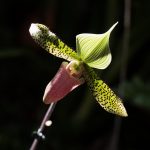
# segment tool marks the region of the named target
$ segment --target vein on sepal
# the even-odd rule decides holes
[[[78,55],[80,56],[83,62],[84,62],[91,67],[99,69],[105,69],[110,64],[111,60],[111,54],[109,46],[109,40],[110,34],[114,28],[117,24],[117,23],[113,25],[108,31],[103,34],[89,34],[85,33],[77,35],[76,38],[76,46]]]

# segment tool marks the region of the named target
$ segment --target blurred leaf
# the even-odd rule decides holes
[[[150,84],[149,82],[145,83],[138,77],[134,77],[131,81],[128,81],[121,85],[121,88],[123,88],[125,92],[125,96],[126,100],[130,103],[134,103],[132,104],[142,107],[146,109],[150,109]]]
[[[4,58],[13,57],[18,57],[22,55],[24,53],[22,49],[17,49],[12,48],[8,49],[0,49],[0,58]]]

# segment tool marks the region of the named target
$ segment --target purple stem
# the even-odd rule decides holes
[[[48,121],[51,116],[54,109],[56,105],[56,102],[52,102],[54,103],[51,103],[45,115],[39,128],[36,132],[35,131],[36,136],[30,148],[30,150],[36,150],[36,149],[39,139],[44,139],[45,137],[42,132],[44,130],[46,121]]]

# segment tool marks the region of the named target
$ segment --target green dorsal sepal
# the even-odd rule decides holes
[[[104,69],[110,64],[111,60],[111,55],[109,45],[109,40],[110,34],[114,28],[117,24],[117,23],[113,25],[108,31],[103,34],[89,34],[85,33],[77,35],[76,38],[76,42],[77,52],[80,57],[81,57],[82,61],[86,63],[88,66],[99,69]]]
[[[70,61],[75,60],[79,60],[79,58],[76,52],[64,43],[53,33],[44,25],[40,24],[31,24],[31,26],[29,30],[30,33],[33,39],[44,49],[50,53],[56,56],[64,59]]]

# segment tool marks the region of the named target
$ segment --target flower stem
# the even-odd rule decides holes
[[[42,132],[43,131],[45,127],[45,123],[48,121],[51,116],[54,109],[56,105],[56,102],[52,102],[54,103],[51,103],[44,117],[40,126],[37,131],[34,132],[35,137],[33,142],[30,148],[30,150],[36,150],[37,145],[40,139],[45,139],[45,137]]]

